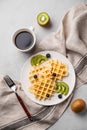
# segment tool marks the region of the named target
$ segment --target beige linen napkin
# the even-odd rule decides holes
[[[75,69],[76,75],[76,85],[77,87],[81,85],[82,84],[87,82],[87,5],[85,4],[81,4],[77,6],[68,11],[63,18],[61,22],[57,31],[58,32],[53,33],[48,36],[37,46],[36,51],[49,50],[53,50],[61,53],[65,55],[72,63]],[[16,83],[18,87],[18,92],[19,94],[23,99],[28,109],[34,118],[34,121],[32,122],[27,119],[26,115],[22,109],[15,95],[8,87],[3,79],[3,77],[1,77],[0,80],[0,130],[45,130],[57,121],[63,113],[69,104],[72,97],[72,95],[65,101],[63,103],[53,106],[49,106],[47,107],[38,105],[33,102],[25,95],[23,90],[21,89],[20,88],[21,84],[17,82]]]

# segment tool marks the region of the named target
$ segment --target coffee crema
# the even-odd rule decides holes
[[[31,33],[26,31],[21,31],[23,32],[18,33],[16,37],[15,38],[15,44],[17,47],[18,48],[22,50],[25,50],[29,48],[30,46],[31,48],[32,43],[33,45],[34,39]]]

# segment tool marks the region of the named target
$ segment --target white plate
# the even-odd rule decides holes
[[[21,81],[23,89],[25,93],[30,99],[36,103],[43,105],[49,105],[47,106],[52,105],[58,104],[60,103],[67,99],[72,92],[75,86],[75,74],[74,69],[72,65],[68,59],[63,55],[59,53],[52,51],[44,51],[39,53],[38,53],[32,56],[27,60],[22,69],[21,74]],[[56,92],[54,95],[50,100],[48,99],[47,98],[44,102],[44,100],[39,100],[35,98],[33,94],[29,91],[28,87],[31,86],[31,82],[30,84],[28,77],[29,77],[29,71],[32,67],[30,63],[31,58],[36,55],[38,54],[47,55],[45,54],[49,53],[51,54],[51,58],[55,60],[56,59],[57,59],[62,62],[67,64],[68,65],[68,69],[69,75],[70,76],[64,77],[62,81],[66,82],[69,86],[69,92],[65,97],[64,94],[61,100],[60,98],[59,100],[58,95]]]

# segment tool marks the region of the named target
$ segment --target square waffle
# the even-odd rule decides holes
[[[67,65],[63,63],[58,61],[59,60],[53,61],[55,60],[52,60],[48,62],[50,63],[52,67],[51,74],[52,72],[51,76],[52,74],[51,78],[56,81],[59,80],[61,80],[63,77],[68,75],[67,66]],[[55,76],[52,75],[55,73]]]
[[[55,85],[52,81],[51,79],[47,78],[46,78],[43,80],[42,78],[40,79],[39,80],[35,85],[34,83],[34,86],[29,87],[29,90],[34,93],[35,97],[39,99],[39,100],[43,99],[44,100],[51,97],[51,95],[52,97],[55,90]]]
[[[29,78],[32,84],[33,83],[40,81],[38,80],[42,78],[43,80],[45,77],[49,77],[50,79],[51,71],[51,66],[49,67],[41,65],[37,65],[39,66],[35,66],[29,73]],[[34,78],[34,75],[37,75],[38,78]]]

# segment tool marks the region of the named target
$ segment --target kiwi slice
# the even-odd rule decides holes
[[[37,19],[38,24],[42,26],[45,26],[49,23],[50,19],[49,15],[45,12],[40,12],[42,13],[38,14]]]
[[[69,91],[69,87],[67,83],[63,82],[57,82],[56,85],[56,92],[64,95],[67,95]]]
[[[38,55],[37,55],[31,58],[31,65],[33,66],[39,64],[41,64],[43,60],[44,61],[48,60],[47,57],[40,54]]]

